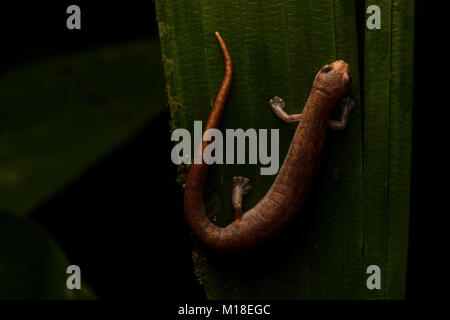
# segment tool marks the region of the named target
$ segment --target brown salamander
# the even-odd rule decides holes
[[[301,114],[288,115],[284,110],[284,101],[277,97],[271,99],[269,103],[276,115],[286,122],[300,121],[284,161],[273,184],[264,197],[252,208],[242,215],[241,211],[243,195],[250,189],[248,178],[238,177],[233,177],[232,203],[234,207],[236,218],[231,224],[222,228],[213,224],[207,217],[203,200],[203,195],[208,168],[207,163],[193,164],[190,170],[184,190],[184,210],[187,221],[195,236],[206,245],[216,249],[231,250],[238,250],[253,247],[276,233],[291,220],[299,210],[307,195],[316,173],[320,160],[326,134],[328,127],[338,130],[342,130],[346,127],[348,118],[354,104],[349,98],[343,99],[347,92],[351,82],[349,66],[346,62],[339,60],[322,67],[315,77],[309,97]],[[216,36],[219,42],[223,55],[225,64],[225,75],[205,129],[218,128],[231,85],[232,73],[232,61],[226,46],[220,35],[216,31]],[[340,121],[330,121],[331,110],[341,101],[342,111]],[[201,151],[207,146],[208,142],[202,140]]]

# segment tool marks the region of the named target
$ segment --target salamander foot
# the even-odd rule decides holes
[[[243,195],[247,194],[250,190],[251,189],[251,185],[249,183],[249,179],[244,177],[238,176],[237,177],[233,177],[232,182],[232,203],[235,213],[235,219],[240,219],[242,216],[242,203]]]
[[[348,123],[348,120],[351,112],[354,108],[355,103],[354,102],[350,97],[345,97],[347,98],[342,99],[339,105],[341,109],[341,120],[338,121],[334,120],[330,120],[329,125],[330,128],[341,131],[345,129]]]
[[[272,109],[277,116],[282,120],[285,122],[293,122],[300,121],[302,115],[300,114],[292,114],[290,115],[285,112],[284,107],[285,109],[285,104],[284,100],[276,96],[275,97],[269,100],[269,104]]]

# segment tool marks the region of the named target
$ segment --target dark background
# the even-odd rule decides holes
[[[61,191],[58,195],[32,213],[31,218],[43,226],[61,246],[71,262],[80,266],[85,280],[101,299],[116,298],[146,298],[156,293],[159,298],[183,301],[204,298],[204,292],[194,278],[191,257],[191,237],[182,213],[182,194],[175,182],[176,167],[170,161],[169,112],[149,123],[128,143],[104,158],[74,183]],[[439,208],[438,199],[445,199],[446,186],[442,189],[437,183],[441,178],[442,153],[446,128],[444,111],[448,104],[441,96],[447,89],[445,80],[448,64],[441,47],[445,33],[445,10],[416,1],[416,21],[413,153],[413,170],[407,290],[407,299],[438,298],[439,294],[430,295],[431,287],[440,287],[440,278],[445,279],[441,250],[437,247],[442,244],[440,237],[446,233],[437,229],[448,210]],[[90,47],[123,42],[138,38],[157,38],[157,25],[153,1],[116,3],[103,1],[60,1],[56,4],[39,2],[2,4],[0,11],[1,58],[0,72],[15,65],[46,57],[82,50]],[[71,4],[78,4],[82,9],[82,31],[69,31],[66,27],[66,7]],[[166,139],[161,139],[161,133],[166,133]],[[357,10],[364,10],[364,6],[359,5]]]
[[[37,222],[47,230],[61,247],[71,262],[80,266],[83,279],[101,299],[134,298],[146,299],[155,294],[162,299],[204,299],[204,293],[194,276],[191,255],[191,240],[188,228],[184,221],[181,190],[176,183],[176,167],[170,159],[169,109],[166,113],[148,122],[132,140],[104,158],[76,181],[31,214],[31,219]],[[109,1],[63,1],[58,4],[37,2],[10,4],[0,9],[0,25],[3,56],[0,72],[15,65],[94,47],[143,38],[154,39],[158,37],[155,9],[152,1],[114,3]],[[82,30],[67,30],[66,25],[66,8],[71,4],[78,4],[81,9]]]

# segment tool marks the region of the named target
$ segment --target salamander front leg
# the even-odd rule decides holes
[[[348,123],[348,119],[350,114],[354,107],[354,102],[350,97],[346,97],[340,102],[341,112],[341,119],[340,121],[332,120],[329,122],[329,127],[335,130],[337,130],[341,131],[345,129]]]
[[[280,98],[276,96],[270,100],[269,99],[269,103],[271,107],[274,112],[279,118],[285,122],[293,122],[300,121],[302,116],[302,114],[293,114],[289,115],[285,112],[284,107],[285,109],[285,102]]]
[[[250,190],[251,189],[251,185],[249,184],[249,180],[248,178],[237,176],[239,177],[233,177],[232,182],[232,204],[234,208],[235,214],[235,219],[240,219],[242,216],[242,203],[243,195],[247,194]]]

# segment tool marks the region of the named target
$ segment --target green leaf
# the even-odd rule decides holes
[[[100,158],[128,139],[150,118],[164,111],[163,71],[160,61],[160,49],[159,42],[146,40],[91,50],[11,69],[0,77],[0,208],[9,212],[25,215],[74,179]]]
[[[365,297],[372,299],[380,298],[395,299],[403,299],[405,295],[409,216],[411,156],[413,89],[413,53],[414,1],[366,1],[366,5],[378,5],[381,10],[381,30],[366,30],[365,34],[364,91],[364,131],[365,199],[364,233],[365,253],[364,262],[367,266],[373,264],[379,265],[382,271],[381,290],[365,291]]]
[[[95,299],[95,295],[83,284],[81,290],[69,290],[65,284],[69,275],[65,272],[70,264],[61,251],[45,232],[39,227],[23,219],[1,212],[0,213],[0,300],[7,299]]]
[[[365,273],[362,254],[363,234],[363,150],[361,106],[359,99],[359,79],[355,6],[352,1],[292,1],[207,1],[157,0],[156,4],[169,98],[174,126],[192,129],[194,119],[206,121],[222,80],[224,71],[223,59],[213,32],[219,31],[229,48],[235,70],[230,98],[222,122],[222,128],[255,128],[280,129],[280,162],[284,157],[294,134],[295,124],[288,125],[280,121],[269,108],[268,100],[276,95],[286,100],[288,113],[297,113],[301,111],[308,97],[315,74],[322,65],[342,58],[350,64],[353,83],[349,94],[356,102],[356,107],[351,116],[349,127],[343,132],[329,132],[320,173],[309,201],[294,224],[277,239],[261,247],[246,253],[231,254],[206,250],[200,246],[194,254],[198,274],[209,299],[322,299],[361,298],[365,289]],[[267,191],[276,176],[260,176],[259,165],[219,165],[211,167],[205,200],[210,219],[222,226],[232,222],[233,215],[230,197],[232,176],[239,175],[250,177],[252,192],[245,197],[244,209],[252,208]]]

